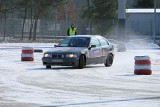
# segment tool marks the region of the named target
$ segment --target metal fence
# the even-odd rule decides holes
[[[79,20],[75,22],[74,23],[75,24],[77,29],[77,33],[81,35],[90,34],[110,35],[112,35],[115,30],[114,30],[117,23],[115,20]],[[57,21],[51,20],[46,20],[40,19],[42,20],[38,20],[37,33],[37,38],[44,38],[42,39],[48,38],[66,36],[67,34],[67,30],[70,26],[73,23],[71,22],[67,21],[67,22],[64,20]],[[23,19],[9,18],[5,20],[6,19],[2,18],[0,20],[0,35],[1,39],[8,38],[6,37],[15,38],[21,38],[22,33]],[[23,29],[24,34],[24,38],[29,38],[29,34],[31,25],[31,21],[30,19],[26,19],[24,26],[24,31]]]
[[[82,35],[89,34],[98,34],[107,36],[110,38],[118,38],[118,36],[117,21],[113,20],[82,20],[82,19],[75,22],[74,22],[77,28],[78,35],[79,34],[84,34]],[[42,19],[38,21],[37,34],[37,39],[51,39],[65,37],[67,34],[67,30],[70,26],[73,23],[68,21],[67,22],[64,20],[57,21],[53,20],[46,20]],[[20,40],[22,33],[22,31],[23,19],[12,18],[8,18],[5,20],[4,18],[0,18],[0,40],[3,40],[8,38],[11,39],[15,39]],[[135,37],[143,35],[144,37],[144,35],[149,38],[151,38],[153,34],[153,20],[130,20],[126,20],[126,38],[132,37],[136,36]],[[31,22],[31,20],[27,19],[26,19],[24,27],[24,39],[28,39],[29,38],[29,34]],[[160,33],[159,27],[160,23],[159,21],[157,24],[157,33],[155,34],[159,35]]]

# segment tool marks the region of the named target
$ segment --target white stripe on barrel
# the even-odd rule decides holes
[[[152,74],[151,65],[150,57],[148,56],[136,56],[134,57],[135,61],[134,72],[134,74],[141,75],[151,75]]]
[[[33,47],[22,47],[21,61],[34,61],[34,54],[33,56],[34,52],[34,51]]]

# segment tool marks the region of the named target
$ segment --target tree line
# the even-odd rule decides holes
[[[81,19],[85,19],[89,22],[95,19],[113,19],[117,20],[118,2],[117,0],[86,0],[86,4],[80,7],[80,10],[77,11],[75,5],[76,5],[75,2],[77,0],[0,0],[0,14],[2,19],[3,17],[4,21],[4,27],[3,25],[4,31],[3,30],[4,40],[6,35],[5,30],[7,19],[8,17],[12,18],[14,13],[14,15],[15,17],[23,19],[22,29],[22,33],[21,38],[23,41],[24,33],[24,27],[26,19],[30,19],[30,28],[28,38],[29,36],[29,40],[36,40],[36,34],[38,22],[39,19],[46,19],[46,20],[52,17],[53,16],[52,12],[56,9],[60,10],[58,11],[64,19],[65,17],[65,15],[63,14],[65,10],[65,6],[71,7],[72,11],[70,11],[71,14],[69,18],[73,18],[73,19],[77,20],[77,17],[80,17]],[[135,0],[132,6],[136,8],[153,8],[154,6],[154,0]],[[99,26],[101,27],[105,27],[105,25],[103,26]],[[109,26],[112,27],[112,25]]]
[[[34,39],[32,40],[36,40],[36,35],[38,20],[39,19],[43,17],[49,17],[51,11],[59,6],[61,6],[68,2],[66,1],[68,0],[0,0],[0,12],[3,16],[5,22],[6,24],[7,18],[7,17],[11,17],[13,13],[17,17],[23,19],[22,30],[22,35],[21,39],[23,39],[24,26],[26,18],[31,20],[30,27],[29,40]],[[5,38],[5,28],[4,29],[4,40]],[[3,25],[5,26],[5,24]]]

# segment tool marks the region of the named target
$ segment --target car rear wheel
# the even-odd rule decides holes
[[[51,68],[51,65],[46,65],[46,68],[49,69]]]
[[[106,60],[104,65],[107,67],[108,67],[112,66],[113,60],[113,56],[110,54],[109,54]]]
[[[78,67],[79,69],[83,69],[86,64],[85,57],[84,55],[81,55],[79,59],[79,63]]]

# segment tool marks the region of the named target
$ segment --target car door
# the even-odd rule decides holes
[[[103,63],[106,58],[110,50],[109,42],[103,37],[99,37],[100,45],[101,43],[100,49],[102,52],[101,60]]]
[[[87,63],[91,64],[95,64],[100,62],[99,61],[102,55],[102,52],[100,46],[100,40],[99,42],[98,38],[94,37],[91,38],[90,46],[94,46],[96,47],[91,47],[89,50],[88,59]]]

